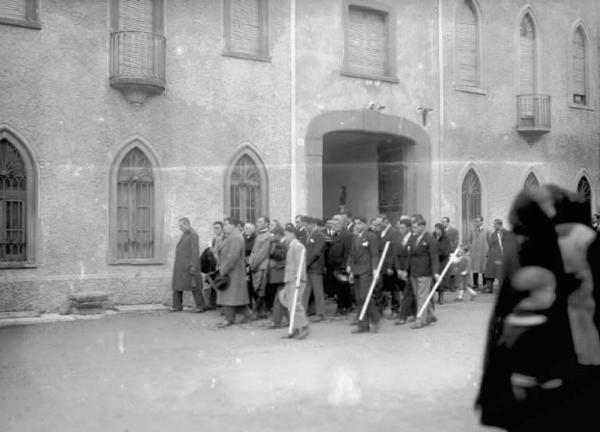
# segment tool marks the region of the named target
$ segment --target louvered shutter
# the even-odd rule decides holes
[[[585,43],[585,38],[582,29],[578,28],[574,35],[573,42],[573,84],[574,102],[586,103],[586,74]]]
[[[520,90],[521,94],[534,94],[536,89],[535,76],[536,48],[536,36],[533,22],[530,16],[526,15],[521,22],[520,33]]]
[[[231,0],[231,38],[230,42],[232,51],[253,54],[261,54],[261,6],[261,0]]]
[[[146,70],[152,62],[150,61],[151,51],[150,37],[144,33],[127,33],[122,36],[121,58],[122,72],[124,75],[141,76],[145,76],[152,73]],[[153,32],[153,0],[119,0],[119,18],[118,23],[119,31],[134,32]]]
[[[18,20],[26,20],[27,16],[27,0],[0,0],[0,17],[8,18]]]
[[[458,37],[458,63],[459,81],[461,85],[469,87],[480,87],[479,72],[479,60],[478,29],[476,16],[469,1],[464,1],[460,13],[457,27]]]
[[[385,15],[375,11],[371,11],[359,8],[350,7],[349,14],[348,41],[348,65],[352,71],[365,74],[382,76],[386,74],[385,63],[386,65],[386,38]]]

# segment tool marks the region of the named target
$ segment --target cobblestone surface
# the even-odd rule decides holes
[[[413,330],[386,320],[379,334],[350,335],[349,319],[332,319],[312,325],[312,333],[304,342],[279,339],[285,331],[266,330],[256,323],[215,330],[214,326],[220,319],[218,311],[202,314],[165,312],[111,315],[101,320],[87,320],[28,326],[0,328],[0,423],[3,431],[193,431],[352,431],[356,430],[473,432],[491,430],[479,426],[473,403],[479,379],[485,329],[491,308],[491,296],[484,296],[475,302],[444,305],[435,309],[440,322],[423,329]]]

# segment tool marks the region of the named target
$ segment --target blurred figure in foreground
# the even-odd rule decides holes
[[[534,190],[523,190],[515,199],[509,217],[513,231],[506,236],[504,278],[490,324],[481,387],[476,403],[481,412],[482,424],[504,428],[508,431],[577,430],[599,430],[596,408],[600,387],[600,254],[600,236],[589,226],[590,204],[581,196],[551,185]]]

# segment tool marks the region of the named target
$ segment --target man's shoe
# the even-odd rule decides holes
[[[220,322],[217,324],[216,325],[217,328],[225,328],[233,325],[234,323],[232,321],[228,321],[227,320]]]
[[[295,329],[291,332],[293,333],[288,333],[282,336],[281,335],[281,339],[291,339],[296,338],[299,334],[299,330],[297,329]]]
[[[398,320],[393,324],[398,325],[405,325],[407,322],[408,321],[404,319],[400,319]]]
[[[426,324],[428,325],[434,323],[438,321],[437,317],[433,316],[432,317],[428,319]]]
[[[196,307],[196,310],[195,308],[194,312],[199,313],[203,313],[207,310],[203,307]]]
[[[411,328],[409,329],[420,329],[426,326],[425,325],[425,324],[419,321],[415,321],[415,323],[409,327]]]
[[[363,328],[359,327],[359,328],[354,329],[350,332],[353,334],[365,333],[369,333],[369,329],[367,328]]]
[[[279,323],[272,322],[268,322],[264,327],[266,329],[270,329],[268,330],[275,329],[279,329],[283,327],[283,325]]]
[[[356,317],[350,324],[351,326],[355,326],[359,325],[359,321]]]
[[[308,325],[303,327],[299,330],[299,331],[296,337],[296,339],[303,339],[307,337],[311,332],[311,331]]]
[[[389,320],[393,320],[398,318],[399,314],[395,312],[393,312],[386,318]]]
[[[414,322],[416,319],[416,317],[414,316],[409,316],[407,320],[409,322]]]
[[[316,323],[320,322],[324,320],[324,317],[321,315],[317,315],[312,317],[311,317],[310,321],[314,323]]]
[[[370,329],[371,332],[373,333],[377,333],[380,331],[381,327],[382,320],[381,319],[375,323],[372,323]]]

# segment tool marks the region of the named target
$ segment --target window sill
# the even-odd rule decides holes
[[[480,95],[487,95],[486,91],[480,88],[472,87],[461,86],[455,85],[454,89],[457,91]]]
[[[594,111],[595,109],[593,106],[589,105],[580,104],[570,103],[569,106],[570,108],[575,109],[591,111]]]
[[[164,265],[164,261],[159,259],[153,258],[148,259],[114,259],[109,261],[108,265]]]
[[[12,19],[10,18],[0,17],[0,24],[10,25],[15,26],[34,29],[41,29],[41,23],[36,21],[32,21]]]
[[[223,56],[236,58],[261,62],[271,62],[271,57],[269,56],[253,54],[247,53],[224,50],[222,53]]]
[[[340,73],[343,77],[344,76],[363,79],[367,80],[394,83],[399,83],[399,79],[397,77],[389,75],[382,75],[384,76],[365,74],[361,73],[352,71],[347,69],[342,69]]]
[[[36,268],[38,267],[36,263],[28,262],[0,262],[0,269],[8,269],[29,268]]]

